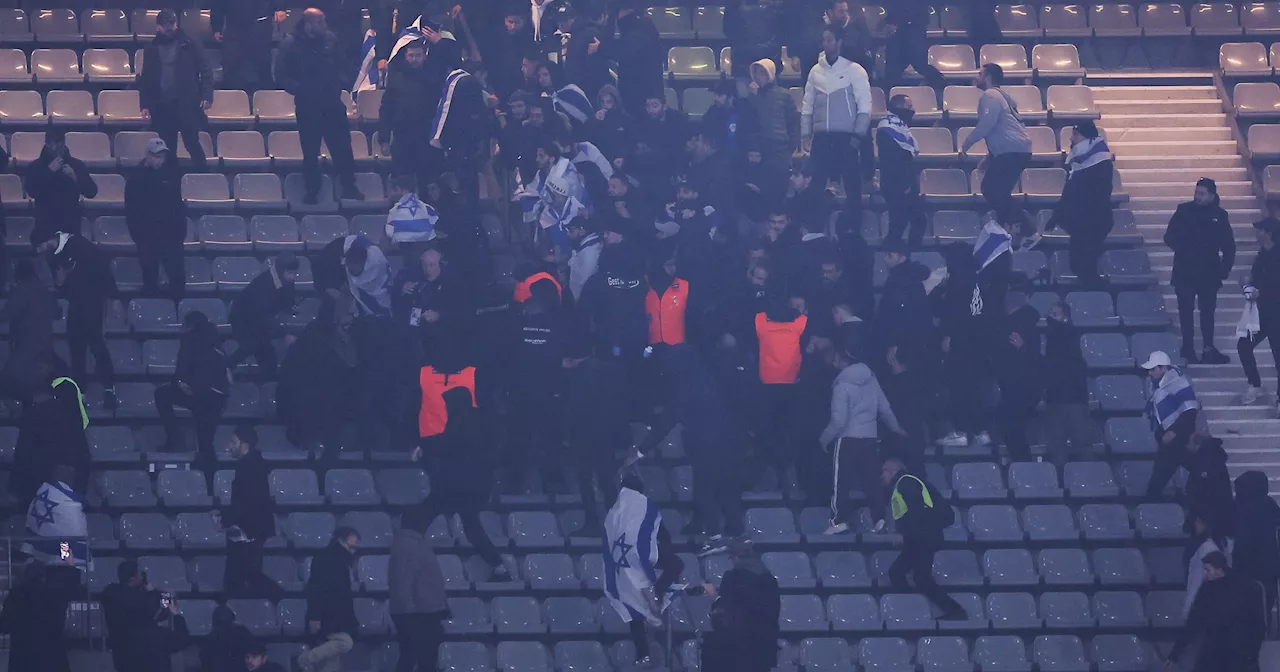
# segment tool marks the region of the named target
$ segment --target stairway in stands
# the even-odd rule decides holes
[[[1192,365],[1189,369],[1214,434],[1224,439],[1233,476],[1251,468],[1266,471],[1273,480],[1280,481],[1280,419],[1276,419],[1275,362],[1265,344],[1256,351],[1264,385],[1274,394],[1253,406],[1239,406],[1239,397],[1247,385],[1236,355],[1234,331],[1242,311],[1241,281],[1246,278],[1257,249],[1251,224],[1262,217],[1261,203],[1253,191],[1247,160],[1239,154],[1232,123],[1224,112],[1225,103],[1207,75],[1203,85],[1093,87],[1093,94],[1126,191],[1132,196],[1128,205],[1145,242],[1176,332],[1176,297],[1169,283],[1173,254],[1162,243],[1163,232],[1178,203],[1191,199],[1195,182],[1204,176],[1216,180],[1223,207],[1228,211],[1238,247],[1234,271],[1219,294],[1215,345],[1233,360],[1227,365]]]

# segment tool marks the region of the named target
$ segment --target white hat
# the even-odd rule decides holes
[[[169,151],[167,144],[161,138],[153,138],[148,141],[146,149],[148,154],[158,154]]]
[[[1172,362],[1168,354],[1162,351],[1153,351],[1150,355],[1147,361],[1140,366],[1144,369],[1150,370],[1160,366],[1168,367],[1172,367]]]

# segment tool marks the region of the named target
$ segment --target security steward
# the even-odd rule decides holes
[[[808,317],[775,297],[766,311],[756,314],[754,318],[755,333],[758,343],[758,371],[760,383],[757,413],[758,421],[757,432],[767,456],[777,468],[782,469],[791,461],[790,446],[801,445],[797,424],[799,396],[798,378],[802,360],[802,338],[808,323]]]
[[[444,395],[452,389],[461,388],[470,392],[473,408],[476,408],[476,367],[451,363],[446,364],[438,362],[421,367],[419,377],[421,396],[420,410],[418,414],[419,444],[412,452],[411,459],[415,461],[421,459],[425,448],[429,446],[434,438],[444,433],[448,420],[448,415]]]
[[[909,473],[901,459],[891,458],[884,462],[881,477],[883,486],[891,489],[890,503],[895,530],[891,541],[902,550],[887,572],[895,589],[909,589],[908,575],[912,575],[917,590],[942,610],[942,620],[968,620],[968,615],[960,605],[937,585],[932,575],[934,556],[943,540],[943,530],[954,523],[954,512],[937,490],[922,479]]]
[[[523,303],[531,298],[533,285],[542,281],[550,281],[555,287],[557,295],[563,300],[563,291],[560,282],[550,273],[546,271],[540,271],[532,274],[524,279],[517,282],[513,294],[513,299],[518,303]]]
[[[690,285],[687,279],[676,276],[674,261],[669,258],[664,265],[664,273],[649,273],[649,288],[645,300],[645,309],[649,319],[649,345],[676,345],[686,342],[686,314],[689,298]]]

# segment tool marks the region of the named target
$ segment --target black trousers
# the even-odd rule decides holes
[[[424,193],[428,184],[438,179],[443,170],[444,156],[442,150],[432,147],[429,143],[430,139],[426,133],[412,133],[395,129],[391,142],[393,174],[412,174],[416,176],[420,193]]]
[[[936,89],[942,89],[947,82],[938,69],[928,63],[928,50],[927,25],[919,26],[900,26],[888,43],[886,49],[886,61],[884,87],[886,91],[900,84],[902,76],[909,65],[926,80],[928,85]]]
[[[757,410],[757,436],[763,449],[763,457],[781,470],[788,463],[793,461],[792,449],[803,448],[798,441],[799,429],[798,420],[799,387],[795,384],[760,384],[759,399]]]
[[[183,298],[185,291],[185,259],[182,247],[166,248],[159,249],[139,246],[138,253],[142,273],[144,294],[159,295],[159,269],[163,267],[167,280],[168,294],[177,299]]]
[[[1031,153],[1006,153],[989,157],[981,185],[982,194],[989,207],[995,212],[997,221],[1011,233],[1015,233],[1014,226],[1020,226],[1024,218],[1024,212],[1012,195],[1012,191],[1020,178],[1022,172],[1031,160]]]
[[[256,539],[248,542],[228,542],[226,563],[224,577],[224,589],[227,597],[238,598],[267,599],[277,601],[284,597],[284,590],[263,573],[263,550],[267,539]]]
[[[177,152],[177,140],[180,135],[198,173],[207,170],[207,159],[199,138],[199,133],[204,116],[198,106],[193,109],[187,109],[179,102],[163,102],[155,104],[150,110],[151,127],[170,149],[171,160],[176,162]]]
[[[1203,350],[1214,348],[1215,318],[1218,287],[1208,287],[1200,288],[1174,285],[1178,309],[1183,353],[1195,351],[1194,327],[1195,311],[1198,303]]]
[[[70,364],[73,377],[82,384],[87,380],[87,353],[93,353],[96,378],[107,388],[112,387],[114,375],[112,362],[106,344],[104,330],[105,306],[103,302],[95,302],[89,306],[72,304],[68,311],[66,332],[70,354]]]
[[[270,330],[262,326],[239,323],[232,323],[232,334],[238,343],[236,351],[228,355],[227,364],[229,369],[234,369],[251,356],[255,357],[262,375],[269,377],[275,374],[277,366],[277,358],[270,334]]]
[[[563,409],[560,399],[550,394],[537,394],[530,392],[512,394],[510,423],[511,431],[508,443],[507,465],[516,474],[523,474],[534,469],[542,475],[544,484],[554,483],[558,485],[563,482],[564,457],[562,439]]]
[[[399,656],[395,672],[435,672],[437,669],[439,649],[444,638],[443,613],[424,613],[420,614],[392,614],[391,617],[396,628]]]
[[[271,20],[267,19],[238,25],[227,25],[223,35],[222,45],[224,78],[223,86],[233,89],[243,89],[251,96],[254,91],[273,88],[271,55],[273,24]]]
[[[475,456],[466,456],[466,460],[459,461],[440,455],[440,446],[429,437],[423,441],[422,447],[427,459],[427,469],[433,485],[432,492],[421,504],[431,514],[447,515],[457,514],[467,539],[486,563],[493,567],[502,566],[502,558],[483,526],[480,517],[481,506],[487,497],[487,493],[465,492],[460,484],[475,478],[475,474],[467,473],[479,465],[474,460]]]
[[[1148,498],[1157,498],[1161,496],[1166,486],[1182,465],[1186,453],[1184,445],[1178,445],[1168,446],[1159,444],[1163,431],[1157,431],[1156,440],[1159,447],[1155,456],[1146,494]]]
[[[829,180],[833,178],[839,179],[843,183],[846,195],[845,208],[856,212],[861,210],[862,180],[862,166],[860,156],[861,141],[853,133],[828,132],[816,132],[812,138],[811,161],[815,185],[824,190]],[[819,225],[825,228],[826,222],[820,223],[806,223],[811,226]]]
[[[1068,244],[1068,252],[1071,271],[1082,281],[1090,281],[1099,279],[1099,260],[1104,250],[1105,239],[1109,234],[1111,226],[1103,230],[1098,230],[1091,227],[1079,226],[1083,231],[1070,232]]]
[[[330,103],[319,105],[299,105],[296,109],[300,143],[303,156],[304,180],[308,194],[318,194],[321,187],[321,175],[319,159],[322,141],[327,144],[335,171],[345,186],[354,179],[354,161],[345,106],[336,98]]]
[[[720,437],[703,440],[685,434],[693,469],[695,510],[703,531],[708,536],[723,534],[736,537],[743,533],[743,521],[742,494],[744,487],[740,466],[741,462],[728,448]]]
[[[880,478],[881,470],[878,440],[873,438],[853,438],[847,437],[838,439],[832,449],[832,491],[830,505],[832,522],[848,522],[856,518],[854,508],[849,500],[849,486],[856,482],[868,500],[867,504],[873,521],[885,518],[886,502]]]
[[[923,207],[921,196],[917,190],[913,189],[906,193],[894,194],[881,190],[888,210],[889,228],[887,240],[896,241],[905,241],[913,248],[920,247],[928,222]]]
[[[154,396],[156,408],[166,432],[166,444],[172,447],[181,446],[179,424],[174,410],[175,406],[186,408],[193,414],[197,436],[198,460],[212,462],[216,461],[216,451],[213,441],[215,432],[225,405],[225,396],[210,392],[191,394],[185,392],[175,383],[167,383],[157,387]]]
[[[1263,340],[1267,340],[1275,362],[1280,363],[1280,344],[1276,344],[1278,339],[1270,337],[1271,329],[1264,327],[1251,337],[1240,337],[1237,342],[1237,353],[1249,384],[1255,387],[1260,387],[1262,383],[1254,351]],[[1278,389],[1280,389],[1280,381],[1278,381]]]
[[[932,575],[934,558],[937,548],[931,545],[921,545],[906,543],[902,548],[900,553],[887,571],[893,588],[901,590],[909,588],[908,576],[913,577],[916,590],[946,613],[953,613],[963,610],[961,606],[936,583]]]
[[[673,584],[681,575],[684,567],[684,563],[671,548],[670,538],[664,529],[660,527],[659,536],[659,556],[654,568],[658,576],[653,583],[654,594],[659,596],[664,595]],[[637,659],[642,659],[650,655],[650,648],[645,625],[645,619],[631,610],[633,618],[629,623],[629,631],[635,646]]]
[[[1000,402],[996,409],[995,418],[1009,454],[1013,459],[1024,460],[1031,458],[1030,445],[1027,434],[1027,424],[1035,414],[1034,400],[1028,395],[1006,393],[1002,392]]]

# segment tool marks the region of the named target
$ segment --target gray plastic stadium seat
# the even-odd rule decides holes
[[[1165,539],[1182,538],[1186,536],[1183,530],[1184,517],[1182,508],[1179,504],[1165,503],[1144,503],[1137,506],[1134,517],[1137,530],[1140,536],[1145,539]]]
[[[18,49],[1,49],[0,54],[0,84],[30,84],[31,78],[25,53]]]
[[[1104,585],[1148,585],[1151,581],[1144,559],[1140,551],[1135,548],[1105,548],[1094,551],[1093,558],[1093,565],[1100,581]]]
[[[1130,527],[1128,511],[1123,505],[1113,504],[1087,504],[1081,507],[1079,515],[1081,528],[1087,540],[1128,540],[1133,538],[1133,532]]]
[[[98,247],[115,252],[122,251],[132,251],[136,247],[128,229],[125,217],[121,216],[100,216],[94,220],[92,230],[92,238]]]
[[[215,90],[212,103],[206,112],[209,122],[215,124],[250,125],[254,121],[254,117],[250,110],[249,100],[246,92],[241,90]],[[252,133],[257,136],[256,143],[251,143],[245,146],[263,150],[261,134],[253,131],[243,133]],[[219,153],[224,159],[228,156],[222,144],[224,135],[219,133]],[[235,136],[225,136],[229,139]],[[265,152],[260,155],[265,158]]]
[[[124,197],[125,181],[123,175],[113,174],[94,174],[90,175],[97,185],[98,191],[95,197],[84,201],[87,208],[93,210],[122,210],[124,206]]]
[[[556,668],[563,672],[590,672],[594,670],[604,670],[611,669],[608,655],[601,643],[593,641],[562,641],[555,645],[554,655]]]
[[[117,581],[117,568],[124,558],[109,557],[95,557],[92,568],[88,572],[87,580],[90,591],[95,594],[99,593],[109,585]]]
[[[932,221],[934,237],[940,244],[948,242],[963,241],[972,241],[976,239],[981,226],[977,213],[970,211],[961,211],[941,210],[934,213]]]
[[[329,543],[336,524],[332,514],[325,512],[295,512],[289,514],[284,522],[284,531],[291,544],[297,548],[322,548]]]
[[[953,466],[952,485],[960,500],[1005,499],[1008,495],[999,466],[993,463],[960,463]]]
[[[356,571],[357,580],[369,591],[384,591],[388,589],[388,565],[389,557],[385,555],[363,555],[358,559]]]
[[[272,160],[268,157],[262,135],[256,131],[223,131],[217,135],[218,154],[225,166],[231,169],[266,169]]]
[[[1145,401],[1142,380],[1136,375],[1101,375],[1096,378],[1095,395],[1103,411],[1116,412],[1139,412],[1145,408]]]
[[[309,205],[304,203],[305,187],[303,176],[299,173],[289,173],[285,178],[283,185],[283,192],[292,213],[296,215],[301,214],[332,213],[337,211],[339,205],[335,200],[333,183],[328,175],[322,175],[321,185],[316,205]]]
[[[1091,647],[1092,658],[1098,672],[1142,672],[1149,670],[1151,666],[1143,644],[1134,635],[1098,635],[1092,640]]]
[[[1141,459],[1137,461],[1127,461],[1120,464],[1117,475],[1125,496],[1138,496],[1146,493],[1152,471],[1152,462],[1148,459]],[[1172,495],[1180,484],[1180,478],[1176,475],[1164,489],[1164,494]],[[1151,452],[1155,452],[1154,443]]]
[[[1029,123],[1041,123],[1047,120],[1048,112],[1045,107],[1041,92],[1038,87],[1029,85],[1011,85],[1003,88],[1016,103],[1019,116]],[[1060,194],[1061,188],[1052,194],[1056,196]]]
[[[300,239],[297,221],[293,217],[286,215],[255,215],[250,222],[250,234],[255,250],[268,251],[288,250],[299,251],[303,250],[303,244]],[[237,184],[239,184],[239,178],[244,176],[237,176]]]
[[[178,322],[184,321],[187,315],[193,312],[202,312],[215,327],[225,330],[229,325],[229,320],[227,304],[220,299],[214,298],[187,298],[180,301],[178,305]]]
[[[668,51],[667,62],[667,70],[675,79],[704,79],[718,77],[719,73],[716,67],[716,56],[710,47],[704,47],[688,46],[686,47],[673,47]]]
[[[767,552],[762,555],[761,559],[765,565],[776,578],[783,589],[793,589],[812,590],[817,586],[812,565],[807,554],[800,552]]]
[[[1047,103],[1046,107],[1051,117],[1057,122],[1070,122],[1099,119],[1100,115],[1094,103],[1091,90],[1087,86],[1075,85],[1051,85],[1047,91]]]
[[[100,119],[94,109],[93,96],[87,91],[72,91],[54,90],[46,94],[46,111],[52,122],[59,125],[96,126]],[[72,137],[69,133],[67,140],[74,156],[83,160],[92,168],[104,167],[95,156],[89,156],[95,161],[91,164],[85,156],[86,139],[79,137],[85,134],[76,134],[75,139],[76,145],[72,146]],[[110,143],[103,134],[95,134],[102,135],[101,142],[106,147],[105,154],[110,158]],[[98,139],[89,141],[92,151],[99,151]],[[109,167],[114,167],[113,160]]]
[[[880,597],[880,611],[887,630],[892,631],[901,631],[905,630],[916,631],[925,630],[930,631],[936,629],[936,621],[931,611],[929,602],[923,595],[915,594],[888,594]]]
[[[978,73],[973,48],[966,44],[936,44],[930,46],[928,50],[928,61],[944,75],[948,80],[970,80]]]
[[[82,57],[83,70],[89,82],[94,83],[111,83],[121,85],[129,85],[134,81],[135,76],[128,53],[122,49],[86,49]]]
[[[104,471],[95,475],[95,483],[98,491],[102,496],[104,503],[112,507],[140,508],[145,507],[155,507],[157,502],[149,475],[143,471]]]
[[[301,222],[301,237],[307,249],[312,251],[321,249],[336,238],[345,236],[349,234],[349,229],[347,219],[340,215],[306,215]]]
[[[1009,505],[978,505],[969,508],[967,525],[975,540],[990,542],[1021,542],[1024,537],[1017,512]]]
[[[1238,12],[1234,4],[1222,3],[1197,3],[1190,14],[1190,22],[1196,37],[1230,37],[1239,36],[1242,31]]]
[[[1023,171],[1021,184],[1026,199],[1031,205],[1050,206],[1058,202],[1066,181],[1066,172],[1060,168],[1029,168]]]
[[[174,593],[191,591],[191,584],[187,577],[186,568],[181,558],[169,556],[143,556],[137,560],[139,569],[144,572],[149,583],[157,590]]]
[[[1065,301],[1072,308],[1072,321],[1076,326],[1084,328],[1113,328],[1119,325],[1119,320],[1115,314],[1110,294],[1099,291],[1089,291],[1085,292],[1069,292]]]
[[[927,168],[921,171],[921,192],[928,202],[942,206],[955,205],[968,205],[974,201],[967,176],[963,170],[955,169],[935,169]]]
[[[993,627],[998,630],[1010,630],[1037,629],[1042,627],[1042,620],[1039,615],[1034,597],[1027,593],[993,593],[988,595],[986,599],[986,612],[991,621]]]
[[[1119,489],[1114,479],[1110,464],[1104,462],[1068,462],[1064,468],[1064,479],[1068,495],[1073,498],[1103,498],[1119,496]]]
[[[299,132],[292,131],[272,131],[267,138],[267,150],[276,169],[287,168],[295,168],[300,166],[302,161],[302,153]]]
[[[541,511],[533,512],[515,512],[508,515],[508,526],[511,538],[519,547],[534,548],[562,547],[565,542],[559,530],[555,516],[551,512]]]
[[[746,517],[746,527],[748,532],[757,543],[799,543],[800,539],[793,514],[790,510],[781,508],[756,508],[747,510]]]
[[[922,637],[917,643],[917,660],[925,672],[972,672],[975,663],[970,659],[968,645],[965,639],[958,637],[950,637],[946,636],[938,637]]]
[[[1273,36],[1280,35],[1280,4],[1273,2],[1255,2],[1247,5],[1242,5],[1242,23],[1245,33],[1252,36]]]
[[[1050,629],[1065,629],[1090,628],[1096,625],[1091,611],[1089,599],[1084,593],[1074,592],[1045,592],[1040,599],[1040,611],[1045,620],[1046,626]]]
[[[974,642],[973,658],[982,672],[1030,672],[1032,668],[1027,656],[1027,647],[1019,637],[1007,635],[981,636]]]
[[[274,500],[280,505],[321,505],[324,501],[320,494],[315,472],[309,469],[276,469],[271,471],[270,476]]]
[[[910,672],[915,669],[912,663],[912,646],[903,639],[896,637],[876,637],[863,639],[859,642],[858,653],[858,659],[863,669],[869,672]]]
[[[247,226],[243,218],[238,215],[203,215],[197,224],[199,238],[205,248],[224,253],[242,252],[248,250],[252,244],[249,239]]]
[[[381,503],[381,498],[378,493],[372,474],[366,469],[330,469],[325,474],[325,492],[331,504],[338,505],[354,505],[377,504]]]
[[[214,260],[213,277],[220,291],[237,291],[242,289],[250,283],[262,270],[262,264],[257,259],[250,257],[219,257]]]
[[[1076,528],[1073,516],[1069,508],[1063,505],[1053,504],[1049,505],[1031,505],[1026,507],[1022,513],[1023,524],[1031,541],[1069,541],[1079,539],[1079,532]]]
[[[1083,644],[1078,637],[1070,635],[1043,635],[1036,638],[1033,645],[1034,656],[1041,672],[1089,672],[1091,666],[1086,662]]]
[[[355,612],[359,626],[360,635],[381,635],[387,633],[390,628],[390,619],[385,601],[369,598],[359,597],[354,600]]]
[[[535,590],[581,590],[582,582],[577,578],[572,559],[567,555],[560,553],[550,553],[548,554],[531,554],[526,556],[524,564],[524,575],[529,581],[531,587]]]
[[[36,82],[45,84],[56,83],[75,83],[84,81],[84,75],[81,73],[79,59],[75,51],[68,49],[35,49],[31,55],[31,70]]]
[[[1068,585],[1092,585],[1094,581],[1093,575],[1088,566],[1088,557],[1082,549],[1044,549],[1039,552],[1039,563],[1041,574],[1046,584],[1055,586]]]
[[[1262,44],[1255,42],[1244,42],[1242,43],[1227,43],[1220,46],[1219,51],[1219,67],[1226,77],[1242,78],[1267,77],[1274,71],[1269,63],[1266,49]]]
[[[1122,455],[1145,455],[1154,453],[1156,449],[1154,437],[1151,432],[1149,423],[1143,418],[1130,418],[1111,418],[1106,421],[1105,430],[1105,440],[1112,452]]]
[[[953,586],[970,587],[983,585],[983,577],[978,565],[977,559],[973,552],[968,550],[941,550],[935,555],[933,567],[934,575],[939,584],[946,586]]]
[[[473,670],[477,672],[489,672],[493,670],[493,653],[481,642],[451,641],[442,643],[439,654],[439,669],[443,672],[468,672]]]
[[[922,163],[935,164],[947,164],[954,163],[958,157],[955,149],[954,138],[950,129],[942,128],[916,128],[911,130],[920,151],[918,158]],[[955,87],[946,87],[950,90]]]
[[[115,133],[113,141],[113,152],[122,165],[135,165],[139,163],[146,153],[146,147],[150,140],[159,136],[151,131],[120,131]],[[110,92],[103,92],[100,96],[100,101],[102,96]]]
[[[169,550],[174,548],[171,527],[169,521],[163,515],[156,513],[125,513],[120,516],[120,538],[125,548],[141,550]]]
[[[188,573],[197,592],[204,593],[221,593],[224,589],[224,578],[226,563],[226,555],[208,555],[192,558],[188,564]],[[95,564],[101,560],[95,559]]]
[[[139,125],[144,122],[139,107],[138,91],[134,90],[110,90],[100,92],[98,96],[98,112],[106,126],[120,126]],[[116,144],[116,157],[123,159],[124,157],[119,150],[120,145],[117,139]]]
[[[1254,160],[1269,163],[1280,160],[1280,124],[1254,124],[1247,129],[1249,153]]]
[[[1235,85],[1232,98],[1236,109],[1237,116],[1246,119],[1273,119],[1280,118],[1280,86],[1273,82],[1257,82],[1255,83],[1239,83]]]
[[[292,95],[282,90],[259,90],[253,94],[253,110],[259,124],[293,124],[296,120],[295,104]]]
[[[1123,4],[1107,5],[1090,5],[1089,23],[1094,29],[1096,37],[1112,37],[1137,38],[1142,35],[1142,31],[1137,22],[1137,14],[1131,5]]]
[[[9,90],[0,92],[0,118],[4,119],[7,124],[12,124],[16,126],[42,126],[48,123],[48,119],[45,113],[43,101],[39,93],[35,91],[18,91]],[[17,156],[14,145],[10,144],[11,154]]]
[[[1145,609],[1141,598],[1136,592],[1126,591],[1103,591],[1094,594],[1092,601],[1092,610],[1100,627],[1108,629],[1142,628],[1148,625]]]
[[[1001,35],[1007,39],[1029,39],[1038,38],[1043,35],[1043,29],[1039,26],[1038,13],[1035,7],[1023,4],[1000,4],[995,7],[995,16],[997,24],[1001,30]]]
[[[600,632],[600,627],[593,604],[587,598],[575,596],[576,597],[551,597],[546,599],[543,604],[543,608],[550,631],[553,635],[574,634],[594,634]]]
[[[277,619],[283,635],[287,637],[299,637],[305,634],[307,630],[306,613],[306,601],[299,599],[283,599],[277,605]],[[284,660],[291,660],[298,653],[291,650]]]
[[[1146,614],[1152,626],[1158,628],[1181,627],[1184,623],[1182,612],[1185,599],[1185,590],[1174,590],[1172,591],[1152,591],[1146,594]],[[1185,569],[1186,563],[1181,563]]]
[[[416,504],[422,501],[429,492],[428,480],[424,472],[420,469],[382,469],[375,475],[379,491],[390,505],[399,505]]]
[[[504,641],[497,644],[496,651],[497,667],[504,672],[551,672],[551,661],[544,645],[537,642],[526,642]]]
[[[1113,283],[1149,285],[1155,278],[1148,255],[1144,250],[1133,249],[1131,250],[1108,250],[1103,254],[1100,271]]]
[[[1134,358],[1130,356],[1129,343],[1125,336],[1119,333],[1088,333],[1081,337],[1081,349],[1088,367],[1093,370],[1104,369],[1117,369],[1132,370],[1135,365]]]
[[[302,589],[303,583],[300,577],[298,564],[291,556],[269,555],[264,558],[263,572],[271,579],[276,582],[287,591],[298,591]]]
[[[847,640],[835,638],[806,638],[800,644],[799,660],[806,670],[813,670],[817,672],[835,672],[839,670],[845,670],[854,669],[853,653]]]
[[[992,549],[985,552],[983,558],[984,574],[992,586],[1033,586],[1039,583],[1039,576],[1035,569],[1030,553],[1024,549]]]
[[[232,194],[241,210],[264,211],[284,211],[287,207],[287,203],[282,196],[282,186],[278,176],[271,173],[242,173],[234,177]]]
[[[870,587],[872,581],[863,555],[859,553],[843,551],[825,551],[816,554],[814,560],[818,578],[824,587],[831,589],[836,588],[863,588]]]
[[[1062,38],[1091,37],[1093,33],[1087,24],[1087,9],[1079,5],[1046,5],[1041,7],[1040,14],[1040,25],[1045,31],[1045,35],[1050,41],[1056,38]]]
[[[34,11],[30,16],[31,31],[35,34],[36,41],[41,43],[56,42],[64,43],[69,42],[80,42],[84,39],[75,10],[69,9],[40,9]]]
[[[540,607],[535,598],[526,596],[503,596],[494,598],[491,605],[492,611],[492,620],[499,634],[538,634],[547,632],[547,626],[543,621]]]
[[[865,594],[840,594],[830,596],[826,603],[827,616],[833,631],[838,633],[849,632],[880,632],[883,628],[883,622],[880,617],[879,605],[873,596]]]
[[[86,437],[89,443],[90,454],[94,463],[100,462],[135,461],[140,457],[132,433],[127,427],[113,426],[106,427],[90,426],[86,431]],[[12,437],[5,437],[16,439],[16,431]],[[9,445],[10,452],[14,446]]]
[[[1127,327],[1166,327],[1170,322],[1170,316],[1166,311],[1163,299],[1157,291],[1138,291],[1130,292],[1126,291],[1118,293],[1117,300],[1117,309],[1123,324]],[[1134,334],[1135,341],[1140,337],[1146,339],[1161,336],[1156,334]],[[1135,358],[1138,357],[1135,347]]]
[[[827,631],[830,627],[826,617],[826,610],[820,598],[813,595],[782,595],[781,600],[781,610],[779,620],[782,632],[790,632]]]
[[[1038,462],[1017,462],[1010,465],[1009,470],[1009,482],[1015,498],[1025,499],[1060,498],[1063,491],[1059,485],[1056,468],[1050,463]]]
[[[1031,71],[1029,66],[1025,47],[1018,44],[986,44],[981,47],[979,55],[979,64],[995,63],[1001,66],[1007,78],[1024,79],[1030,77]]]
[[[116,532],[116,526],[111,517],[103,513],[90,513],[86,515],[88,535],[90,539],[90,551],[117,550],[120,545]],[[21,529],[25,529],[25,519],[21,519],[18,524]]]
[[[204,473],[199,471],[166,469],[159,473],[157,481],[157,492],[163,505],[167,507],[212,507],[212,499],[209,495]]]
[[[187,204],[195,209],[228,211],[234,209],[235,201],[231,198],[229,186],[225,175],[219,174],[185,174],[182,179],[182,195]]]
[[[385,511],[347,511],[338,522],[339,526],[352,527],[360,533],[362,547],[376,549],[389,548],[393,537],[393,525],[390,517]]]

